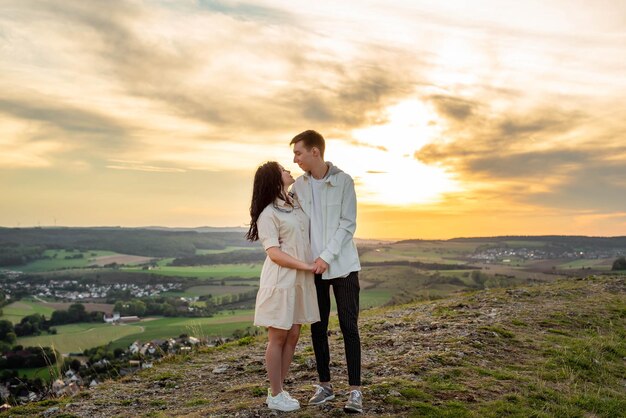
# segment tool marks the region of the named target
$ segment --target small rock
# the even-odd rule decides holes
[[[229,365],[225,364],[221,364],[223,365],[219,365],[212,370],[212,373],[216,374],[220,374],[225,372],[229,369]]]
[[[58,407],[51,407],[43,412],[43,415],[47,417],[48,416],[52,415],[58,412],[59,412],[60,408]]]
[[[332,405],[328,403],[323,403],[321,407],[322,411],[326,412],[330,412],[333,408],[333,406]]]
[[[391,323],[387,321],[385,321],[381,326],[382,329],[387,330],[391,329],[395,327],[394,324]]]

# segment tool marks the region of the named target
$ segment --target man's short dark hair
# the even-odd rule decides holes
[[[290,145],[293,145],[301,141],[302,141],[305,148],[310,151],[314,147],[318,148],[320,152],[321,157],[323,158],[325,149],[325,140],[321,134],[314,130],[307,130],[297,135],[291,140]]]

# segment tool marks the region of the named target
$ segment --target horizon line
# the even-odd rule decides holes
[[[447,241],[461,239],[479,239],[500,238],[509,237],[513,238],[518,237],[534,237],[538,238],[553,237],[561,237],[610,238],[626,238],[626,235],[615,235],[611,236],[601,235],[582,235],[554,234],[532,235],[501,234],[503,235],[478,236],[459,236],[448,238],[363,238],[354,235],[354,239],[372,241],[395,241],[395,242],[420,240],[421,241]],[[210,228],[211,229],[246,229],[246,226],[210,226],[182,227],[153,225],[147,226],[122,226],[118,225],[82,226],[60,226],[56,225],[16,226],[8,226],[0,225],[0,229],[108,229],[180,229],[186,229],[190,230]]]

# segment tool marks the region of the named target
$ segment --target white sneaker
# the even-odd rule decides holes
[[[283,390],[283,392],[287,398],[294,401],[299,403],[296,399],[291,396],[286,390]]]
[[[267,396],[265,402],[265,404],[268,404],[271,396],[271,388],[268,388],[267,392]],[[283,390],[284,393],[287,398],[294,401],[298,402],[297,400],[290,395],[288,391]]]
[[[276,396],[272,396],[268,392],[267,402],[268,408],[272,409],[286,412],[298,410],[300,407],[299,402],[288,395],[287,396],[285,391],[283,391]]]

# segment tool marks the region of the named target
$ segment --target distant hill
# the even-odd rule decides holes
[[[454,242],[497,241],[495,242],[512,241],[530,241],[552,243],[560,243],[570,245],[580,245],[600,247],[626,247],[626,236],[604,237],[557,235],[540,235],[538,236],[505,236],[483,237],[461,237],[448,240]]]
[[[623,417],[626,410],[626,392],[623,387],[626,370],[626,279],[614,277],[590,278],[580,280],[565,280],[510,289],[501,289],[462,294],[442,300],[364,311],[360,323],[363,351],[364,417],[386,416],[457,417],[546,416]],[[247,338],[221,347],[205,349],[187,356],[173,357],[143,372],[110,382],[70,399],[58,399],[16,408],[0,416],[48,412],[47,416],[107,417],[112,416],[221,416],[262,417],[277,416],[263,405],[268,385],[263,364],[266,337]],[[319,407],[305,407],[289,416],[302,417],[343,416],[342,408],[348,390],[341,334],[335,317],[331,322],[331,367],[338,399]],[[316,375],[309,332],[306,328],[296,353],[286,389],[304,405],[311,394]]]
[[[232,228],[214,228],[184,229],[154,228],[150,229],[142,228],[98,227],[94,228],[0,228],[0,246],[11,247],[19,246],[49,249],[108,250],[124,254],[154,257],[170,257],[191,256],[195,254],[197,249],[222,249],[228,246],[255,246],[244,239],[244,229]]]
[[[563,246],[575,248],[579,247],[600,249],[603,248],[626,248],[626,236],[604,237],[576,236],[560,235],[539,235],[535,236],[500,236],[478,237],[461,237],[444,240],[431,240],[411,239],[398,241],[397,243],[426,243],[449,242],[489,243],[523,242],[530,243],[541,243],[556,246]]]
[[[175,231],[193,231],[201,233],[222,232],[231,232],[245,234],[248,229],[243,227],[211,227],[207,226],[199,227],[172,227],[150,226],[140,227],[134,229],[148,229],[152,230]]]

